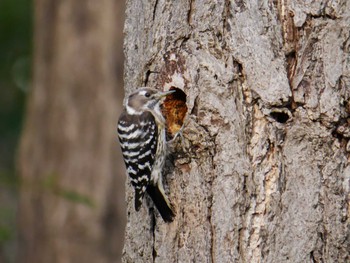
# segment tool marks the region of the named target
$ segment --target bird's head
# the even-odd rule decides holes
[[[145,111],[154,111],[157,107],[158,109],[161,99],[170,94],[174,92],[173,90],[164,92],[151,88],[147,87],[143,87],[138,89],[129,96],[126,102],[126,108],[128,113],[131,114],[141,114]]]

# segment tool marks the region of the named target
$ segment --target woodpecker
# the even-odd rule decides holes
[[[166,141],[165,120],[160,108],[163,98],[175,91],[161,92],[152,88],[144,87],[138,89],[129,96],[126,101],[124,110],[121,115],[118,122],[118,135],[128,175],[135,190],[135,210],[139,212],[145,192],[150,196],[162,217],[165,222],[172,222],[175,216],[171,205],[167,197],[164,192],[162,181],[162,171],[166,157]]]

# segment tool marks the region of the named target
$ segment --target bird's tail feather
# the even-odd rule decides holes
[[[173,221],[175,216],[175,214],[172,209],[170,204],[166,196],[162,193],[157,185],[154,185],[150,184],[147,188],[147,192],[153,201],[164,221],[169,223]]]
[[[140,210],[142,203],[142,202],[144,195],[144,193],[146,192],[135,189],[135,210],[138,211]]]

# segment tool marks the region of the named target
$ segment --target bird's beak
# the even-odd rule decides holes
[[[158,99],[160,99],[177,91],[175,90],[169,90],[171,91],[167,91],[158,93]]]

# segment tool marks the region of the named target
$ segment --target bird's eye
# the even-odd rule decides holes
[[[147,97],[147,98],[151,96],[151,94],[147,92],[146,94],[145,92],[145,97]]]

